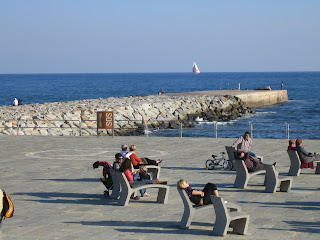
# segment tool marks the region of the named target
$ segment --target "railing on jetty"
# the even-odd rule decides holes
[[[258,122],[254,121],[214,122],[180,121],[157,120],[166,126],[170,125],[169,129],[175,131],[169,136],[176,137],[181,137],[190,136],[190,132],[202,131],[210,134],[203,137],[212,137],[216,138],[221,137],[236,137],[242,134],[246,131],[250,132],[252,138],[265,138],[290,139],[290,136],[300,134],[309,133],[318,136],[314,138],[320,138],[320,122]],[[0,123],[5,122],[10,122],[12,123],[5,126],[0,124],[0,135],[69,135],[61,132],[65,131],[69,131],[71,136],[82,136],[86,135],[95,136],[93,135],[99,136],[102,132],[105,135],[116,135],[120,132],[124,135],[143,135],[149,138],[149,135],[158,136],[151,133],[161,130],[168,130],[168,128],[153,127],[152,122],[140,120],[115,120],[115,122],[126,122],[123,127],[115,128],[112,130],[97,130],[96,125],[96,120],[88,120],[84,121],[80,120],[42,120],[38,119],[30,120],[24,120],[0,119]],[[204,128],[194,127],[191,126],[199,126],[203,123],[208,125]],[[137,127],[133,127],[131,123],[139,123]],[[25,129],[32,129],[32,131],[25,133]],[[201,137],[201,133],[193,136]],[[31,122],[34,124],[28,125],[26,122]],[[23,134],[20,134],[20,130],[24,132]],[[56,133],[57,134],[52,134],[52,130]],[[3,130],[7,130],[6,134]]]

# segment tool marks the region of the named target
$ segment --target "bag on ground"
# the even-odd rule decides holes
[[[1,189],[0,190],[0,221],[4,218],[11,218],[13,216],[14,210],[14,206],[12,201],[6,192]]]

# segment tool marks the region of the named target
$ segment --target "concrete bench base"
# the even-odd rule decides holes
[[[184,211],[180,224],[180,228],[186,229],[189,228],[193,218],[196,212],[206,209],[211,208],[214,206],[212,204],[201,206],[194,205],[190,200],[187,194],[184,189],[182,189],[178,188],[179,195],[180,195],[184,205]],[[241,211],[241,207],[235,204],[231,203],[227,203],[226,205],[227,209],[231,212],[237,211]]]
[[[233,227],[233,232],[239,234],[247,234],[247,232],[249,221],[250,216],[247,214],[245,214],[237,212],[228,212],[227,209],[226,205],[223,199],[224,198],[217,197],[212,195],[211,197],[212,203],[214,207],[216,215],[216,221],[214,225],[213,232],[214,235],[222,236],[226,235],[229,227]]]

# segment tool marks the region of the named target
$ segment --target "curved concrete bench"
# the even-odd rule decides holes
[[[180,224],[180,228],[189,228],[190,225],[192,221],[193,217],[198,210],[208,209],[206,208],[211,207],[214,205],[210,204],[201,206],[196,205],[190,201],[190,200],[185,190],[183,189],[177,188],[177,189],[182,200],[184,205],[184,211]],[[231,203],[227,203],[226,205],[230,212],[235,211],[241,211],[241,207],[235,204]]]
[[[230,146],[225,146],[226,151],[228,155],[229,161],[231,161],[235,160],[234,152],[234,148],[233,148]]]
[[[153,180],[157,178],[158,180],[160,177],[160,172],[161,168],[160,166],[150,165],[146,165],[147,171],[149,173]]]
[[[249,179],[253,176],[260,174],[265,173],[265,170],[261,170],[250,173],[248,171],[246,166],[245,165],[244,161],[240,159],[237,159],[233,161],[234,166],[236,170],[236,178],[234,183],[234,187],[236,188],[240,188],[245,189],[247,186]]]
[[[301,171],[301,163],[298,155],[296,151],[294,150],[287,150],[288,155],[290,160],[290,166],[288,174],[290,176],[299,176]]]
[[[114,169],[110,168],[109,169],[109,173],[110,173],[113,184],[113,185],[112,191],[111,198],[118,199],[120,195],[121,189],[119,180],[117,178],[116,173],[115,175],[116,171]]]
[[[278,187],[280,187],[280,191],[283,192],[287,192],[291,190],[292,182],[292,178],[290,177],[279,177],[279,172],[275,169],[274,165],[264,164],[264,166],[266,170],[266,185],[265,192],[272,193],[276,192]]]
[[[160,171],[161,167],[160,166],[150,165],[144,165],[147,169],[147,171],[150,175],[153,180],[157,178],[159,179],[160,177]],[[133,172],[138,170],[140,169],[135,169],[131,163],[131,171]]]
[[[115,174],[120,184],[121,188],[121,190],[119,198],[119,205],[123,206],[127,206],[129,202],[130,198],[130,196],[138,190],[146,188],[157,188],[159,189],[158,193],[157,200],[156,202],[160,203],[167,204],[168,200],[169,190],[169,186],[160,184],[147,184],[132,188],[131,187],[124,173],[120,172],[115,172]]]
[[[290,160],[290,166],[288,174],[290,176],[299,176],[301,171],[301,162],[298,155],[297,151],[293,150],[287,150],[288,155]],[[320,161],[313,161],[314,164],[317,164],[315,172],[315,174],[320,174]]]
[[[225,236],[227,233],[229,226],[233,227],[233,232],[239,234],[247,234],[247,230],[250,216],[247,214],[245,214],[237,212],[228,212],[227,209],[225,202],[222,198],[212,195],[211,198],[212,203],[215,210],[216,218],[216,219],[213,230],[213,234],[216,235],[221,236]]]

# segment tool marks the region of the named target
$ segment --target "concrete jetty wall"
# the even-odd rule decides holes
[[[272,91],[264,90],[210,90],[206,91],[201,91],[191,92],[177,93],[167,94],[173,96],[178,96],[185,95],[192,96],[202,95],[213,96],[222,96],[229,95],[238,97],[247,104],[248,107],[253,108],[261,107],[266,106],[282,103],[288,101],[288,97],[287,90],[270,90]]]

